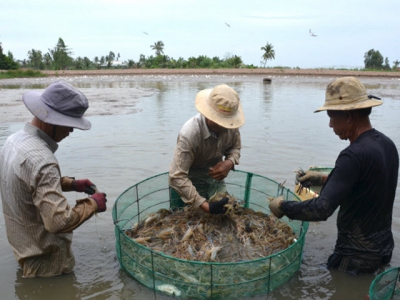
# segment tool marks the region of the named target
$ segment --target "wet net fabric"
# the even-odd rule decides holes
[[[170,209],[178,195],[172,192],[168,184],[168,173],[166,172],[142,181],[130,187],[121,194],[116,201],[113,208],[113,218],[115,226],[116,246],[118,259],[122,268],[131,276],[152,290],[184,299],[237,299],[267,293],[277,288],[290,279],[300,269],[305,238],[309,223],[291,220],[284,217],[281,220],[290,226],[297,237],[296,242],[284,250],[269,256],[246,261],[234,262],[203,262],[180,259],[152,250],[130,238],[125,232],[136,224],[142,222],[149,214],[154,213],[162,209]],[[265,177],[251,173],[240,171],[233,171],[225,180],[226,190],[246,207],[270,215],[267,198],[283,195],[284,199],[299,201],[293,192],[283,187],[278,183]]]

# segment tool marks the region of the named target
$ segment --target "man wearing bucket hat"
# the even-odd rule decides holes
[[[180,204],[172,203],[172,207],[185,204],[200,208],[212,214],[222,214],[225,210],[224,205],[229,201],[226,197],[219,201],[209,203],[207,200],[218,192],[226,192],[224,179],[232,168],[239,163],[241,144],[239,128],[244,124],[244,116],[238,93],[229,86],[223,84],[210,89],[201,90],[196,96],[195,104],[199,113],[184,124],[178,136],[173,160],[170,166],[169,177],[169,183],[173,190],[172,195],[175,195],[184,202]],[[173,192],[177,191],[179,197]]]
[[[335,80],[327,86],[325,104],[314,112],[326,111],[330,119],[329,125],[340,139],[350,141],[350,145],[341,152],[336,160],[334,168],[327,178],[317,172],[309,172],[302,176],[297,176],[298,181],[310,180],[314,184],[324,184],[318,197],[303,202],[289,201],[283,201],[281,197],[273,199],[269,205],[271,211],[279,218],[285,215],[291,219],[307,221],[323,221],[328,219],[335,211],[339,207],[337,218],[338,234],[334,252],[328,259],[327,267],[337,269],[355,274],[372,273],[390,262],[394,246],[394,242],[391,228],[393,208],[398,178],[399,162],[398,150],[392,140],[371,126],[369,116],[373,107],[381,105],[380,98],[367,94],[365,87],[355,77],[343,77]]]
[[[76,180],[70,177],[61,177],[61,172],[56,158],[54,154],[58,147],[58,143],[68,136],[75,128],[86,130],[91,129],[91,123],[82,116],[88,107],[88,100],[82,93],[64,81],[55,81],[46,88],[43,93],[32,91],[24,93],[22,98],[25,105],[34,116],[31,122],[26,124],[24,128],[8,137],[0,153],[0,181],[2,204],[8,239],[12,247],[16,259],[22,269],[23,277],[47,277],[72,272],[75,262],[71,247],[72,231],[97,212],[102,212],[106,210],[106,195],[97,191],[95,185],[88,179]],[[85,192],[91,196],[76,201],[76,205],[72,208],[62,193],[68,191]]]

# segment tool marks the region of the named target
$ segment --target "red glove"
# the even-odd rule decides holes
[[[95,186],[90,180],[86,179],[82,179],[80,180],[73,180],[71,186],[72,190],[79,192],[85,192],[89,194],[94,194],[95,192],[95,190],[91,187],[94,186]]]
[[[99,193],[101,192],[91,195],[90,199],[91,197],[97,204],[98,208],[97,212],[104,212],[106,209],[106,201],[107,203],[106,194],[104,193]]]

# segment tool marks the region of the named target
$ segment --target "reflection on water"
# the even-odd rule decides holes
[[[27,84],[23,85],[24,88],[31,89],[42,89],[46,88],[47,84],[45,83],[41,84]],[[6,89],[21,89],[22,85],[20,84],[4,84],[6,85],[1,85],[1,88]]]
[[[291,188],[294,183],[294,172],[298,167],[307,168],[311,165],[332,166],[340,151],[347,146],[348,142],[339,140],[328,126],[328,118],[325,112],[314,114],[314,110],[323,104],[325,88],[332,78],[301,78],[277,77],[268,85],[262,83],[262,77],[190,76],[155,76],[103,77],[78,77],[69,79],[76,87],[97,89],[114,88],[114,99],[121,99],[127,96],[125,89],[137,87],[156,89],[160,92],[141,99],[135,106],[136,113],[128,115],[91,116],[92,129],[88,131],[75,130],[70,137],[61,142],[56,154],[63,174],[80,178],[89,178],[103,191],[107,193],[108,210],[84,224],[74,232],[73,249],[77,263],[73,274],[53,278],[39,279],[21,279],[5,233],[3,214],[0,214],[0,249],[1,253],[0,282],[5,299],[34,299],[38,295],[43,299],[133,299],[172,299],[167,296],[157,294],[138,283],[121,270],[116,259],[114,229],[111,213],[112,204],[124,190],[142,180],[168,170],[179,130],[185,121],[197,113],[194,104],[195,94],[202,89],[210,88],[220,83],[226,83],[237,90],[242,101],[246,122],[241,129],[243,147],[241,161],[237,169],[259,174],[280,182],[286,181],[285,186]],[[325,269],[324,264],[332,251],[336,240],[336,212],[328,221],[311,223],[306,238],[302,265],[298,274],[287,283],[269,295],[267,299],[364,299],[374,275],[352,276],[339,272],[331,272]],[[400,143],[400,126],[397,115],[400,109],[399,82],[388,79],[364,79],[365,84],[372,94],[383,97],[384,104],[372,110],[371,121],[374,127],[388,135],[399,147]],[[397,196],[394,211],[393,224],[396,246],[400,240],[399,196]],[[22,124],[2,124],[0,126],[0,147],[9,134],[20,129]],[[395,247],[391,266],[400,266],[400,251]],[[83,195],[73,192],[67,194],[71,205]],[[30,85],[43,89],[48,84]],[[266,299],[265,294],[252,299]]]

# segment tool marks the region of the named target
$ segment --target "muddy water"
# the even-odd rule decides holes
[[[173,299],[168,296],[157,294],[138,283],[121,270],[116,257],[114,230],[111,213],[113,203],[125,189],[146,178],[167,171],[171,160],[178,131],[185,121],[195,114],[194,99],[196,92],[223,82],[236,89],[240,95],[247,122],[241,129],[243,146],[241,162],[238,169],[259,174],[280,182],[286,181],[285,186],[290,187],[294,184],[294,169],[316,165],[332,166],[339,152],[349,143],[338,139],[328,125],[328,118],[324,112],[313,114],[314,110],[323,104],[325,86],[334,78],[300,77],[274,77],[271,84],[262,84],[262,77],[193,75],[189,76],[127,76],[79,77],[67,79],[89,96],[90,105],[88,116],[93,125],[90,131],[76,130],[62,142],[56,154],[64,175],[90,179],[103,191],[107,193],[108,210],[85,223],[74,232],[73,249],[76,260],[74,273],[53,278],[35,279],[22,279],[6,237],[3,214],[0,214],[0,282],[2,299]],[[302,266],[294,278],[269,295],[261,295],[252,299],[364,299],[374,276],[352,276],[339,272],[331,272],[322,267],[334,246],[336,234],[336,213],[326,222],[311,223],[307,234]],[[30,117],[20,100],[21,95],[25,90],[34,88],[43,89],[52,79],[0,81],[0,147],[8,135],[20,129]],[[372,110],[371,120],[374,127],[388,135],[400,148],[400,123],[397,118],[400,107],[400,80],[396,79],[362,79],[370,93],[383,98],[385,104]],[[393,229],[396,246],[390,266],[400,266],[400,208],[398,192],[396,199],[393,217]],[[67,194],[71,205],[82,196],[75,192]]]

